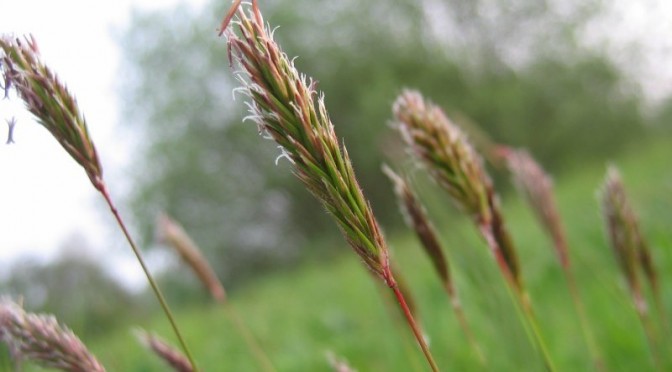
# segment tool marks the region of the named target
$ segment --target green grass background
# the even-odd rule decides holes
[[[428,368],[408,329],[384,289],[375,283],[354,254],[345,254],[338,257],[316,257],[299,269],[266,277],[232,294],[231,303],[258,337],[278,369],[284,371],[330,371],[324,354],[330,350],[361,371],[424,371]],[[609,371],[645,371],[654,369],[643,330],[633,309],[605,237],[596,194],[603,180],[606,164],[583,164],[574,172],[556,180],[557,200],[568,232],[574,270],[592,327]],[[489,369],[501,371],[529,371],[544,370],[540,358],[526,335],[515,306],[492,259],[471,225],[452,208],[446,196],[432,196],[430,212],[435,218],[452,263],[452,268],[467,318],[489,362]],[[524,278],[553,358],[560,371],[587,371],[593,369],[569,294],[549,241],[535,222],[532,214],[513,192],[503,201],[505,216],[519,250]],[[642,227],[650,241],[661,277],[664,300],[668,315],[672,306],[670,265],[672,261],[672,170],[672,140],[660,139],[645,146],[635,146],[613,162],[621,169],[626,188],[641,218]],[[429,262],[410,233],[399,232],[388,236],[394,259],[412,289],[421,321],[438,364],[443,370],[460,371],[482,370],[468,345]],[[257,365],[222,309],[214,305],[207,307],[189,307],[175,315],[203,371],[257,371]],[[130,325],[104,338],[87,342],[109,371],[164,371],[167,367],[136,343]],[[160,314],[151,323],[138,325],[156,332],[174,342],[168,323]],[[658,329],[665,352],[671,349],[670,340]]]

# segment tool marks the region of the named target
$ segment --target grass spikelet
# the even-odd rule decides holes
[[[245,341],[247,346],[251,353],[255,358],[261,369],[265,371],[274,371],[275,369],[270,360],[253,335],[227,299],[225,288],[195,242],[190,237],[180,224],[164,213],[157,218],[157,239],[173,248],[199,279],[204,286],[209,292],[214,301],[223,306],[229,318]]]
[[[660,355],[656,348],[659,348],[655,327],[651,321],[647,302],[642,290],[639,274],[639,270],[642,270],[646,278],[651,280],[650,274],[654,276],[653,280],[650,284],[657,300],[659,295],[655,292],[657,285],[656,275],[649,251],[640,229],[637,217],[627,195],[619,172],[615,166],[609,166],[601,191],[602,209],[606,231],[617,263],[626,282],[635,308],[647,336],[654,363],[660,369]],[[661,320],[663,315],[661,308]]]
[[[551,179],[526,150],[516,150],[502,147],[499,152],[504,158],[518,191],[522,194],[542,226],[553,241],[557,257],[564,269],[570,269],[570,260],[566,236],[561,222],[553,193],[553,183]]]
[[[468,324],[456,289],[452,279],[449,263],[444,253],[436,231],[428,216],[424,207],[406,180],[397,174],[389,166],[384,166],[383,171],[393,183],[395,193],[403,214],[407,223],[413,230],[420,241],[425,252],[429,257],[450,299],[452,307],[464,333],[480,362],[485,365],[486,360]]]
[[[517,288],[522,288],[518,258],[508,232],[505,227],[491,181],[483,168],[482,161],[459,128],[450,121],[439,107],[425,101],[419,93],[414,91],[405,91],[398,97],[393,106],[393,110],[402,136],[413,154],[424,163],[432,176],[448,193],[453,201],[459,208],[473,219],[493,252],[501,268]]]
[[[74,96],[41,59],[37,43],[31,35],[22,40],[5,35],[0,35],[0,69],[3,75],[5,96],[13,87],[26,107],[34,116],[41,125],[45,127],[75,161],[83,167],[93,186],[104,198],[143,270],[151,287],[182,346],[193,365],[193,360],[169,307],[145,263],[141,253],[125,224],[113,201],[102,175],[102,169],[94,143],[90,137],[86,123]]]
[[[237,8],[237,17],[230,23],[234,26],[229,28],[228,14],[223,23],[221,32],[228,38],[229,61],[236,61],[240,69],[236,74],[242,84],[242,92],[250,98],[250,118],[256,122],[261,132],[281,146],[283,156],[291,162],[294,173],[314,196],[321,202],[334,218],[347,241],[369,269],[381,278],[393,290],[406,314],[409,323],[432,368],[437,369],[426,344],[405,304],[403,295],[399,292],[389,265],[388,250],[380,228],[367,201],[357,181],[346,149],[339,144],[324,103],[324,96],[316,91],[316,82],[297,71],[294,65],[273,39],[272,34],[265,26],[257,1],[253,1],[248,13],[245,6]]]
[[[168,245],[174,249],[185,263],[189,266],[209,292],[213,299],[217,302],[222,303],[226,301],[226,292],[221,282],[217,277],[214,271],[202,254],[201,251],[185,231],[180,224],[166,214],[160,214],[157,220],[157,236],[160,241]]]
[[[135,334],[141,344],[151,351],[168,365],[176,372],[192,372],[194,371],[188,359],[178,350],[157,336],[139,329]]]
[[[537,323],[528,294],[523,285],[516,249],[504,222],[499,203],[490,179],[483,167],[481,158],[475,151],[459,128],[449,120],[440,108],[425,100],[419,92],[406,90],[398,97],[393,106],[393,110],[397,123],[397,127],[412,154],[424,164],[436,182],[447,191],[455,205],[471,217],[493,255],[509,287],[513,292],[527,319],[526,325],[531,328],[535,343],[538,347],[547,369],[554,370],[550,355]]]
[[[452,293],[454,288],[449,265],[438,240],[438,236],[434,227],[429,220],[424,207],[420,202],[415,194],[411,189],[408,183],[388,166],[384,166],[383,171],[392,182],[394,187],[394,191],[400,206],[403,215],[406,222],[413,230],[421,242],[424,249],[442,282],[445,288]]]
[[[29,360],[45,368],[53,368],[65,371],[78,372],[105,372],[103,367],[74,333],[66,327],[61,326],[53,316],[29,313],[25,312],[19,305],[7,299],[0,299],[0,341],[6,342],[13,358]]]
[[[607,232],[614,255],[630,291],[638,311],[643,314],[647,312],[647,304],[642,292],[638,272],[638,246],[641,235],[638,228],[637,221],[623,186],[619,172],[615,167],[609,167],[602,189],[602,208]]]
[[[585,308],[581,300],[575,278],[572,271],[568,245],[564,227],[560,218],[553,190],[553,183],[550,177],[527,151],[512,149],[501,145],[497,150],[498,155],[503,158],[513,178],[513,182],[528,204],[542,227],[550,237],[553,243],[558,260],[565,276],[587,345],[595,366],[597,370],[604,370],[604,365],[591,330],[589,321],[586,315]]]
[[[24,39],[14,38],[3,34],[0,38],[0,47],[2,51],[0,67],[4,76],[5,86],[5,95],[13,87],[16,91],[28,110],[37,118],[39,123],[47,129],[61,145],[85,170],[94,185],[102,181],[102,168],[94,145],[90,137],[84,117],[80,111],[75,98],[51,70],[41,61],[37,44],[32,35]]]

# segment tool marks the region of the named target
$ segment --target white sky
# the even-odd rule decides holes
[[[86,245],[97,253],[105,252],[106,261],[115,263],[110,268],[131,281],[142,278],[141,272],[120,232],[104,228],[103,201],[91,186],[83,170],[67,154],[45,129],[35,123],[17,101],[0,101],[0,274],[16,259],[23,255],[32,255],[46,260],[53,257],[63,243],[74,236],[84,237]],[[121,191],[130,184],[124,180],[124,168],[129,159],[127,140],[115,128],[119,127],[119,112],[115,89],[115,76],[119,70],[120,49],[115,40],[115,36],[129,20],[131,9],[155,9],[174,5],[177,0],[125,0],[107,1],[73,0],[0,0],[0,32],[17,36],[32,33],[37,41],[43,59],[76,96],[87,121],[91,135],[99,150],[105,177],[113,195],[121,203]],[[7,125],[3,122],[14,116],[17,120],[14,145],[4,146]],[[122,214],[129,214],[127,209],[120,205]]]
[[[0,274],[19,256],[29,254],[45,259],[52,257],[59,246],[75,234],[83,236],[93,251],[105,254],[106,260],[114,270],[130,280],[143,278],[119,232],[102,228],[102,200],[93,190],[84,172],[60,147],[43,128],[38,125],[15,103],[0,100]],[[131,8],[152,9],[175,5],[176,0],[127,0],[105,1],[77,0],[0,0],[0,32],[20,35],[31,33],[35,36],[44,59],[75,94],[86,117],[92,137],[99,150],[107,182],[113,194],[118,196],[130,183],[124,179],[124,170],[130,156],[128,142],[119,132],[119,112],[115,89],[115,76],[118,72],[120,50],[113,35],[128,22]],[[672,69],[668,68],[672,59],[672,2],[667,0],[645,0],[637,2],[614,1],[616,13],[602,25],[602,33],[617,41],[608,48],[618,57],[621,40],[644,40],[645,50],[639,55],[641,61],[623,61],[637,66],[637,74],[644,80],[647,91],[654,95],[672,92]],[[3,120],[16,116],[18,122],[15,132],[16,145],[4,146],[6,125]],[[593,41],[596,45],[603,43],[604,37],[600,36]],[[120,205],[122,214],[128,215],[127,209]],[[197,0],[194,5],[201,6],[205,0]]]

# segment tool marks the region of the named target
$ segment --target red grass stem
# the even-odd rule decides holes
[[[385,281],[390,289],[393,291],[410,327],[428,362],[433,372],[438,372],[439,369],[431,353],[423,335],[408,306],[404,297],[391,272],[388,267],[385,273]]]

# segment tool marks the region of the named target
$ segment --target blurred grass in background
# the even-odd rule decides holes
[[[398,140],[387,126],[392,100],[403,87],[419,88],[452,115],[468,119],[498,142],[527,147],[555,177],[558,205],[565,223],[580,292],[609,371],[653,370],[644,335],[606,241],[596,195],[610,158],[619,166],[660,271],[665,305],[670,317],[672,275],[667,269],[672,263],[672,175],[671,98],[653,105],[642,96],[637,85],[601,51],[589,50],[576,43],[579,32],[599,12],[582,8],[558,23],[552,7],[540,9],[534,1],[522,1],[511,11],[495,6],[501,15],[485,20],[477,6],[451,0],[446,30],[429,28],[428,13],[445,9],[418,6],[438,2],[391,1],[384,10],[378,2],[297,0],[292,2],[270,0],[262,6],[272,24],[281,26],[276,35],[301,68],[319,81],[339,136],[344,138],[365,191],[384,225],[400,270],[411,284],[437,363],[446,370],[474,370],[478,365],[453,315],[440,284],[412,234],[402,227],[389,183],[380,171],[381,161],[402,157]],[[229,100],[232,87],[224,42],[214,37],[220,9],[229,5],[217,3],[196,12],[184,5],[160,14],[138,14],[121,39],[128,58],[120,85],[129,129],[141,142],[132,176],[138,182],[128,200],[147,249],[153,249],[153,221],[158,210],[165,210],[185,224],[231,292],[231,299],[281,371],[329,371],[324,352],[331,350],[362,371],[405,371],[424,368],[423,360],[408,332],[329,221],[321,207],[273,160],[279,151],[271,144],[260,140],[252,123],[240,124],[243,109]],[[497,370],[541,370],[542,364],[520,325],[517,313],[489,253],[471,226],[420,171],[412,173],[447,247],[466,315],[491,365]],[[117,287],[85,293],[76,289],[90,282],[79,277],[71,287],[62,276],[36,276],[33,281],[18,282],[6,284],[15,293],[42,300],[43,309],[65,319],[111,371],[161,371],[165,367],[137,343],[130,331],[135,324],[169,337],[168,323],[161,315],[149,316],[157,307],[144,293],[118,301]],[[504,192],[505,218],[519,249],[523,273],[552,354],[561,370],[586,370],[591,363],[566,286],[549,242],[522,201],[511,192],[507,177],[495,173],[496,187]],[[256,371],[252,358],[220,308],[211,306],[190,273],[171,265],[161,280],[198,362],[208,370]],[[90,296],[75,310],[44,295],[45,290],[59,297]],[[87,308],[88,298],[101,299],[87,316],[77,312]],[[0,349],[0,369],[10,370],[5,348]],[[527,52],[522,60],[516,57],[521,48]]]
[[[334,258],[314,256],[304,267],[291,272],[278,273],[238,289],[230,299],[263,343],[279,370],[294,371],[329,371],[324,352],[330,350],[348,359],[360,371],[406,371],[425,366],[409,332],[395,318],[398,314],[387,311],[381,294],[352,254]],[[595,194],[605,171],[604,163],[594,161],[556,181],[558,203],[567,229],[579,287],[609,371],[653,370],[643,332],[606,240]],[[543,367],[518,321],[515,309],[487,250],[468,221],[454,218],[446,198],[443,203],[431,204],[430,212],[435,215],[452,260],[457,283],[468,318],[492,366],[497,370],[539,370]],[[535,222],[531,213],[518,198],[511,196],[504,204],[508,224],[520,250],[522,268],[553,357],[561,370],[587,370],[592,362],[581,337],[577,318],[550,243]],[[672,177],[667,159],[672,155],[672,139],[662,138],[644,146],[634,146],[616,159],[633,201],[641,215],[643,229],[651,241],[657,266],[661,271],[665,307],[670,317],[672,274],[666,268],[672,264],[670,224],[672,217],[672,201],[668,196],[672,190]],[[411,234],[396,232],[389,236],[395,259],[412,287],[437,362],[444,370],[478,370],[478,364],[466,342],[431,266]],[[197,359],[211,370],[254,371],[256,367],[239,338],[218,307],[187,307],[178,314]],[[123,327],[114,334],[91,344],[93,350],[110,370],[136,371],[161,370],[161,365],[150,355],[137,346],[129,330]],[[166,335],[170,333],[165,320],[159,316],[146,327]]]

